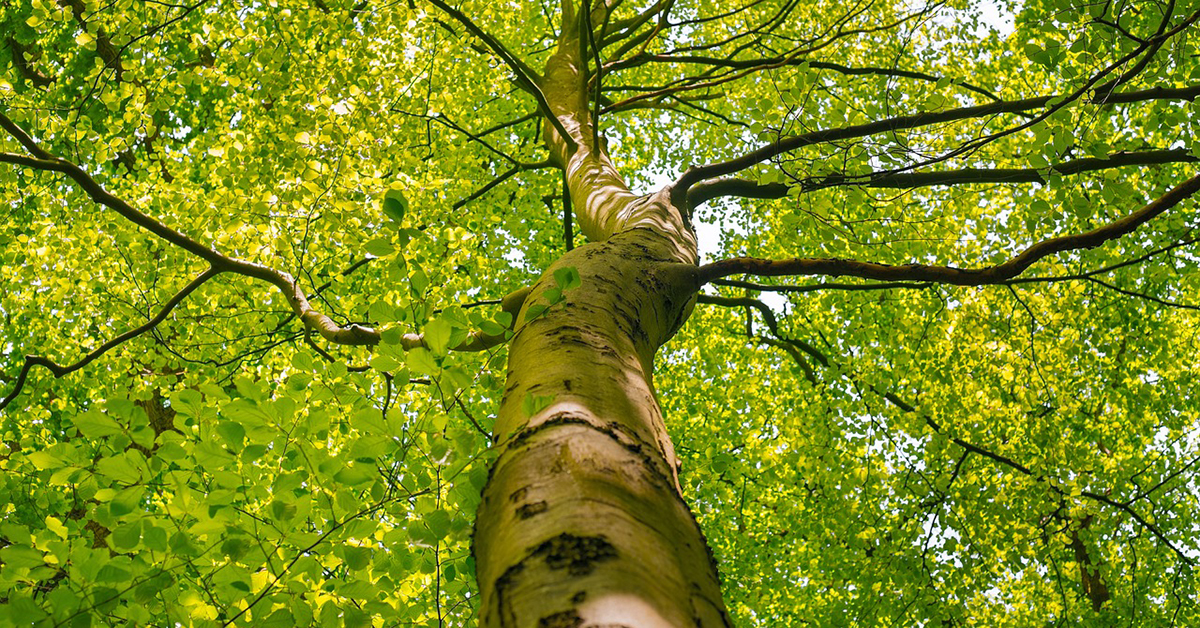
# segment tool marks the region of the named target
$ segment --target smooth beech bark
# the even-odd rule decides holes
[[[548,61],[540,87],[562,127],[575,139],[575,150],[547,123],[545,129],[552,160],[566,172],[576,219],[591,243],[567,253],[548,270],[526,299],[509,351],[507,385],[496,425],[498,456],[487,483],[475,525],[474,548],[481,599],[479,624],[485,628],[607,626],[637,628],[692,626],[705,628],[729,625],[710,550],[680,491],[677,460],[652,385],[653,355],[687,319],[699,290],[696,241],[680,207],[672,205],[669,188],[648,196],[632,194],[593,135],[580,48],[578,15],[564,2],[562,33],[557,53]],[[538,295],[554,285],[553,270],[566,267],[576,268],[583,284],[539,316],[528,316],[529,307],[547,302]],[[590,17],[596,24],[604,18],[598,11]]]

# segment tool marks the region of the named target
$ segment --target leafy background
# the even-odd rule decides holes
[[[34,368],[28,388],[0,417],[0,617],[14,624],[470,625],[474,619],[471,521],[487,471],[490,420],[503,388],[505,350],[448,354],[452,338],[505,322],[493,300],[529,282],[564,251],[559,177],[537,167],[544,158],[532,105],[480,44],[421,3],[279,2],[64,2],[9,0],[0,4],[3,110],[55,153],[73,161],[138,208],[221,252],[293,273],[331,318],[389,329],[375,350],[331,347],[307,336],[277,292],[227,274],[208,282],[154,330],[63,379]],[[684,464],[682,480],[719,563],[728,603],[737,625],[1181,624],[1195,623],[1197,418],[1197,257],[1183,246],[1088,281],[854,291],[831,288],[768,298],[779,326],[772,334],[760,310],[702,305],[660,356],[655,384]],[[673,26],[646,43],[649,53],[770,55],[805,48],[803,60],[648,108],[615,105],[698,71],[690,64],[647,62],[606,75],[604,128],[615,162],[634,184],[648,190],[690,166],[728,159],[782,135],[990,102],[963,82],[1006,99],[1074,91],[1136,43],[1096,20],[1115,18],[1130,33],[1154,32],[1163,6],[1153,2],[845,3],[762,0],[732,19],[713,19],[710,3],[677,1]],[[1080,232],[1128,213],[1190,175],[1195,165],[1180,163],[1047,178],[1043,185],[976,184],[903,190],[832,186],[777,200],[714,201],[698,214],[707,257],[804,255],[979,266],[998,262],[1047,235]],[[67,364],[151,316],[204,265],[98,206],[58,174],[0,167],[6,221],[0,221],[0,344],[5,392],[27,353]],[[1196,105],[1166,101],[1069,106],[1028,128],[943,162],[941,166],[1027,168],[1148,148],[1196,152]],[[918,163],[1027,119],[1008,113],[799,150],[754,172],[764,184]],[[1041,262],[1030,274],[1048,278],[1104,267],[1186,240],[1200,224],[1192,203],[1114,244]],[[465,2],[461,9],[536,68],[554,44],[554,4]],[[1200,75],[1195,39],[1186,31],[1166,43],[1127,89],[1194,84]],[[910,69],[933,79],[843,74],[819,64]],[[1080,565],[1096,570],[1112,598],[1093,609]],[[429,351],[402,351],[396,335],[416,330],[439,339]],[[958,438],[1033,470],[1030,475],[954,444]],[[787,11],[776,30],[739,38],[746,27]],[[1145,522],[1090,498],[1085,491],[1128,504]],[[391,189],[406,207],[387,216],[379,203]],[[467,203],[460,203],[513,167],[520,172]],[[1172,4],[1177,16],[1197,10],[1192,0]],[[710,293],[743,298],[745,290],[721,286]],[[886,393],[918,409],[905,412]]]

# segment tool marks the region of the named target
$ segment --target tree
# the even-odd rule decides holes
[[[992,2],[800,2],[795,0],[515,3],[294,1],[169,3],[6,0],[0,6],[5,35],[0,184],[10,216],[0,227],[4,271],[0,552],[0,617],[13,624],[372,625],[595,626],[1177,624],[1200,622],[1195,579],[1200,412],[1196,190],[1197,2],[1028,0],[983,17]]]

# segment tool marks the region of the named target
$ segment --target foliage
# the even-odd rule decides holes
[[[0,624],[470,625],[475,614],[471,523],[488,470],[491,418],[503,389],[506,348],[453,352],[472,332],[502,336],[514,321],[497,299],[531,282],[565,251],[560,173],[548,167],[535,105],[488,46],[430,4],[342,1],[196,2],[0,1],[0,111],[138,211],[223,254],[289,273],[335,323],[380,329],[377,346],[338,346],[305,329],[281,291],[235,271],[208,278],[157,325],[68,375],[31,367],[24,389],[0,415]],[[1200,557],[1196,465],[1200,457],[1200,276],[1195,202],[1189,201],[1105,246],[1046,257],[1016,280],[986,287],[816,279],[791,292],[720,281],[661,355],[654,382],[683,462],[682,482],[720,565],[728,605],[738,625],[1193,624],[1200,621],[1193,561]],[[790,136],[1045,95],[1040,104],[802,145],[738,173],[766,193],[713,199],[695,214],[705,259],[818,257],[979,267],[1000,263],[1038,240],[1087,231],[1126,215],[1194,174],[1198,146],[1196,1],[848,2],[753,0],[719,10],[716,2],[619,3],[610,23],[630,25],[605,42],[600,121],[614,162],[634,186],[650,191],[695,165],[722,163]],[[0,395],[12,390],[27,354],[68,365],[151,318],[209,264],[110,211],[68,176],[8,160],[0,169],[6,220],[0,222]],[[533,69],[543,67],[555,41],[556,4],[470,2],[459,8]],[[580,277],[560,268],[557,288],[532,307],[551,308]],[[908,173],[958,173],[962,179],[908,186]],[[0,151],[28,152],[5,134]]]

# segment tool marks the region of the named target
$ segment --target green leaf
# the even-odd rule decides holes
[[[526,322],[534,320],[541,316],[547,310],[547,306],[539,303],[539,304],[530,305],[525,310],[525,318]]]
[[[424,339],[430,350],[436,355],[443,356],[448,353],[451,336],[454,330],[453,326],[443,318],[439,317],[429,322],[424,329]]]
[[[93,439],[118,434],[123,431],[117,423],[106,415],[97,410],[91,410],[76,416],[73,420],[74,425],[85,437]]]
[[[222,541],[220,549],[221,554],[233,560],[237,560],[243,556],[250,548],[250,540],[243,536],[237,535],[227,537]]]
[[[344,466],[334,474],[334,478],[340,485],[352,487],[362,485],[377,475],[377,471],[368,465],[356,464]]]
[[[97,469],[101,474],[123,483],[132,484],[141,480],[141,471],[131,455],[127,453],[99,460],[97,464]]]
[[[167,551],[168,547],[168,534],[166,529],[147,523],[143,526],[142,535],[142,542],[146,548],[155,551]]]
[[[414,294],[419,296],[423,294],[428,287],[430,282],[426,273],[421,268],[417,268],[409,275],[411,290]]]
[[[428,350],[422,347],[415,347],[407,352],[407,366],[412,372],[425,375],[433,375],[438,372],[439,367],[432,353]]]
[[[451,522],[450,514],[446,511],[442,510],[436,510],[426,514],[423,518],[423,522],[436,540],[444,540],[449,533]]]
[[[353,570],[362,570],[369,566],[372,555],[371,549],[366,547],[344,546],[342,549],[345,562],[348,567]]]
[[[277,521],[286,522],[291,520],[296,516],[298,509],[294,502],[286,501],[276,500],[270,503],[271,516]]]
[[[577,288],[581,285],[581,279],[578,271],[576,267],[570,266],[557,268],[553,273],[554,278],[558,287],[564,291],[571,290]]]
[[[39,470],[45,470],[57,468],[61,464],[57,457],[45,451],[37,451],[29,454],[25,457]]]
[[[401,329],[394,327],[383,330],[381,333],[381,340],[385,343],[392,345],[397,345],[401,343],[403,339],[404,333]]]
[[[217,433],[222,439],[228,447],[239,451],[246,437],[246,430],[240,423],[233,421],[226,420],[217,424],[216,429]]]
[[[546,408],[553,401],[553,397],[549,396],[538,396],[527,392],[522,402],[522,409],[525,416],[531,418]]]
[[[137,547],[141,540],[141,521],[135,521],[130,523],[121,525],[112,530],[110,538],[113,547],[119,551],[126,551],[131,550]]]
[[[32,569],[45,563],[43,553],[31,547],[27,547],[18,545],[13,545],[0,549],[0,561],[3,561],[5,567],[13,569]]]
[[[389,218],[396,223],[402,223],[408,208],[408,200],[400,189],[393,188],[388,188],[384,194],[381,203],[384,214]]]
[[[389,240],[380,238],[376,238],[365,243],[364,248],[367,252],[377,257],[385,257],[395,252],[395,249]]]
[[[401,365],[391,356],[383,355],[376,355],[371,358],[370,363],[373,369],[380,371],[389,372],[393,371]]]
[[[502,335],[506,330],[506,328],[501,326],[495,322],[487,320],[480,322],[480,330],[486,334],[495,336]]]

